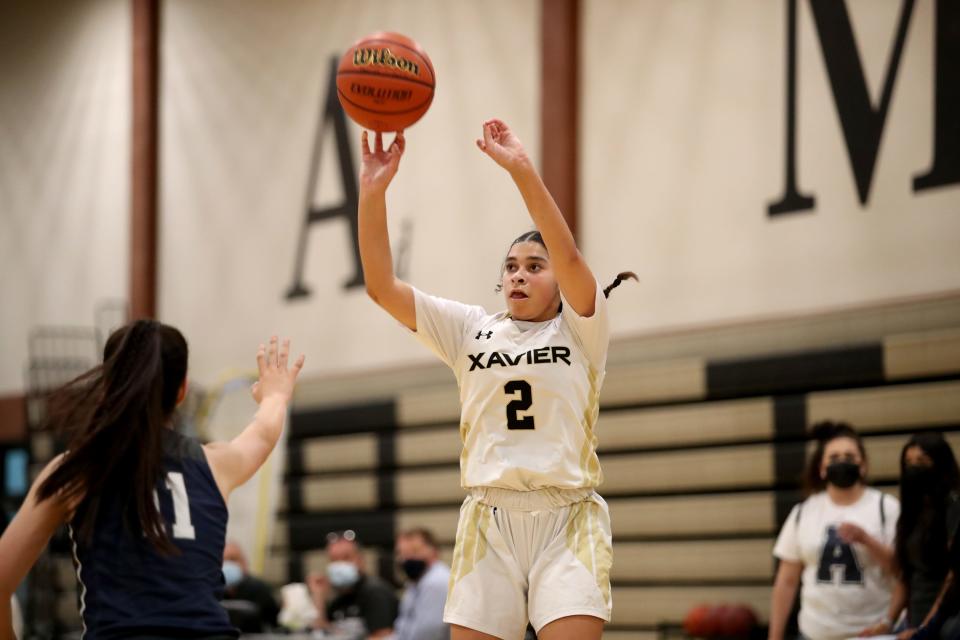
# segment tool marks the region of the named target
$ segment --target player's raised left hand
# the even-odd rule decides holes
[[[497,119],[491,119],[483,123],[483,138],[475,140],[478,148],[489,156],[500,166],[510,172],[527,168],[531,166],[530,161],[522,144],[519,139],[505,123]]]

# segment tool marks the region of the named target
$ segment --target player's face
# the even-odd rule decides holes
[[[522,242],[512,246],[505,261],[501,284],[509,312],[516,320],[535,321],[543,321],[553,318],[557,313],[560,302],[559,288],[545,247],[537,242]]]
[[[867,469],[865,463],[855,440],[847,437],[837,437],[827,443],[824,448],[823,458],[821,464],[821,477],[826,477],[827,467],[831,464],[837,462],[851,462],[861,467],[861,476],[865,477]]]

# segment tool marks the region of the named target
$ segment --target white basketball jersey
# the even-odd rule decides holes
[[[526,491],[550,487],[567,488],[597,487],[603,480],[596,452],[596,426],[600,388],[603,380],[609,336],[606,300],[598,283],[594,314],[588,318],[580,317],[565,300],[560,314],[545,322],[514,321],[505,311],[491,316],[481,308],[427,295],[415,289],[417,337],[452,368],[459,385],[461,409],[461,483],[465,488],[484,486]]]
[[[819,640],[843,639],[858,635],[859,631],[883,619],[889,606],[893,584],[867,550],[859,543],[847,544],[838,537],[837,529],[844,521],[858,525],[868,534],[886,546],[893,546],[900,509],[898,499],[869,487],[855,504],[835,505],[825,491],[816,494],[794,507],[782,528],[774,549],[774,555],[780,559],[803,563],[799,627],[804,636]]]

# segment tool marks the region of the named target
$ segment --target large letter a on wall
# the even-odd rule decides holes
[[[336,76],[338,57],[333,57],[331,61],[325,101],[322,105],[315,144],[312,156],[306,195],[306,214],[300,235],[296,257],[293,281],[286,294],[286,300],[310,296],[310,291],[302,281],[307,239],[312,224],[342,217],[349,225],[351,254],[353,258],[353,275],[342,285],[346,289],[364,286],[358,243],[358,187],[352,152],[349,140],[346,118],[337,97]],[[344,199],[339,205],[323,208],[314,208],[313,201],[319,175],[321,151],[324,133],[331,124],[334,131]]]

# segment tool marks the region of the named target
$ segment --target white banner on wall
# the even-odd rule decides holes
[[[618,290],[612,327],[622,334],[794,315],[960,290],[960,102],[956,79],[960,73],[955,36],[960,17],[956,4],[943,2],[938,16],[935,1],[738,0],[651,2],[610,0],[583,4],[582,223],[585,251],[600,274],[629,268],[641,275],[638,291]],[[792,53],[795,82],[793,100],[787,100],[788,62]]]
[[[642,280],[617,289],[612,310],[614,333],[622,335],[802,314],[960,290],[960,175],[956,175],[956,90],[945,79],[958,62],[940,48],[956,11],[935,12],[935,2],[678,0],[673,2],[607,0],[582,4],[581,246],[601,280],[631,268]],[[349,207],[359,155],[359,129],[351,123],[337,135],[337,118],[325,113],[332,62],[350,42],[375,30],[396,30],[417,39],[432,57],[438,80],[436,100],[424,119],[408,131],[408,150],[388,197],[394,252],[404,277],[423,290],[496,309],[502,304],[493,289],[508,242],[531,225],[509,178],[472,146],[482,120],[495,115],[513,124],[535,155],[539,149],[539,2],[486,4],[426,1],[388,5],[370,2],[278,3],[238,2],[168,3],[164,14],[161,315],[184,329],[193,344],[193,374],[205,382],[226,368],[249,366],[257,343],[273,331],[290,335],[308,356],[307,376],[429,362],[432,358],[366,297],[359,282]]]
[[[474,147],[484,119],[498,116],[513,125],[536,158],[539,147],[539,1],[531,0],[496,4],[431,0],[398,3],[334,1],[320,3],[236,1],[174,2],[164,4],[163,52],[160,291],[160,317],[182,328],[192,344],[192,375],[207,383],[225,369],[252,365],[257,344],[273,332],[292,336],[295,350],[308,353],[306,375],[429,360],[433,358],[367,297],[359,282],[350,217],[336,213],[350,195],[349,179],[359,168],[359,127],[349,122],[344,139],[338,139],[336,119],[324,119],[332,62],[359,37],[379,30],[400,31],[418,41],[431,57],[437,76],[436,97],[427,115],[407,132],[407,151],[387,198],[395,257],[404,276],[415,285],[436,294],[494,306],[499,265],[510,241],[532,225],[508,176]],[[318,218],[303,231],[309,210]]]

